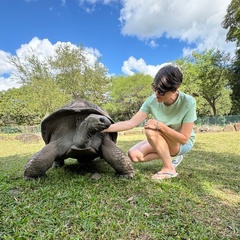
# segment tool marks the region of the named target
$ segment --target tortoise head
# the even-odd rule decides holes
[[[91,114],[83,121],[82,125],[86,125],[83,127],[86,127],[88,130],[89,131],[99,132],[107,128],[111,125],[111,121],[105,116],[96,114]]]

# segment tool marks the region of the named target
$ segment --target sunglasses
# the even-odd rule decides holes
[[[159,88],[154,85],[154,83],[151,84],[151,85],[154,92],[158,91],[157,92],[158,94],[162,96],[164,96],[167,91],[163,91]]]

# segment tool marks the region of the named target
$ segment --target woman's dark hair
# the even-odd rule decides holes
[[[178,67],[171,64],[170,64],[163,66],[157,73],[154,79],[154,84],[159,90],[163,92],[172,91],[176,91],[179,86],[181,85],[183,78],[182,72],[181,71]]]

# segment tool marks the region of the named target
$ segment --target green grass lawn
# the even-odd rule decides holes
[[[74,159],[67,160],[65,168],[48,170],[47,178],[34,181],[27,181],[23,179],[23,167],[29,157],[43,146],[43,142],[35,143],[23,143],[8,135],[0,135],[0,239],[83,239],[87,240],[104,239],[122,239],[126,240],[137,239],[141,240],[160,239],[207,239],[240,239],[240,139],[240,132],[223,133],[213,133],[197,134],[196,143],[193,150],[185,156],[183,161],[178,168],[179,177],[162,181],[151,180],[151,175],[161,169],[161,162],[157,160],[148,163],[134,164],[135,174],[134,180],[117,179],[112,168],[102,160],[95,161],[91,171],[80,171]],[[127,151],[130,146],[143,139],[144,135],[133,135],[119,136],[118,146]],[[100,180],[91,179],[92,174],[97,171],[102,175]]]

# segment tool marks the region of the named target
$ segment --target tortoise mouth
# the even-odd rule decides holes
[[[107,128],[111,125],[111,123],[109,119],[105,117],[103,117],[99,118],[99,121],[98,121],[96,130],[100,130],[99,131],[103,130]]]
[[[88,128],[95,129],[95,131],[101,131],[107,128],[111,125],[111,121],[106,117],[101,115],[93,114],[91,114],[83,121],[87,123]]]

